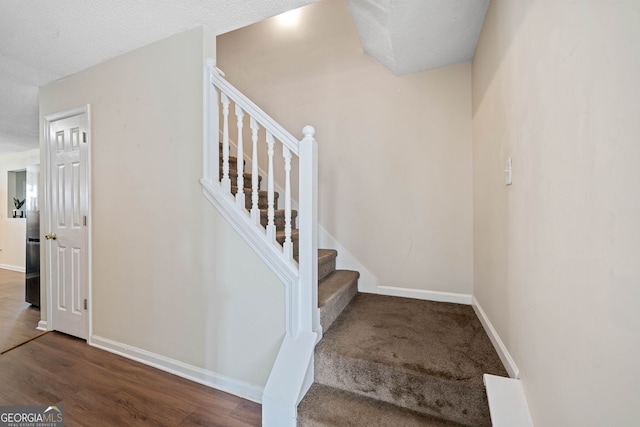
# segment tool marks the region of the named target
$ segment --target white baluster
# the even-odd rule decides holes
[[[268,239],[275,242],[276,232],[275,222],[274,191],[274,177],[273,168],[274,146],[275,141],[273,135],[267,130],[266,137],[268,148],[268,200],[267,223],[266,231]]]
[[[283,246],[283,250],[285,255],[289,260],[293,259],[293,245],[291,236],[292,232],[291,203],[291,183],[290,179],[291,171],[291,152],[287,147],[283,145],[283,155],[285,163],[284,167],[285,171],[285,229],[284,227],[285,235],[285,240]]]
[[[241,209],[245,209],[244,179],[244,162],[243,157],[244,153],[243,148],[243,136],[242,132],[243,126],[244,111],[236,103],[235,112],[237,119],[238,134],[237,139],[237,183],[236,204]]]
[[[221,182],[223,190],[228,193],[230,192],[229,165],[229,129],[228,125],[229,107],[229,100],[226,94],[222,93],[221,95],[223,107],[223,174]]]
[[[257,146],[258,140],[258,134],[259,126],[256,120],[252,117],[250,117],[250,125],[252,132],[252,156],[251,160],[252,164],[252,199],[251,218],[254,224],[259,225],[260,223],[259,196],[258,164],[258,150]]]

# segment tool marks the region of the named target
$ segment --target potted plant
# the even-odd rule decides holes
[[[13,216],[14,218],[23,217],[23,211],[20,210],[21,208],[24,204],[26,200],[27,199],[23,199],[21,202],[18,198],[14,197],[13,200],[15,208],[13,211]]]

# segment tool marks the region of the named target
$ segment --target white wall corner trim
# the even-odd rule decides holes
[[[5,264],[0,264],[0,269],[3,269],[17,272],[24,273],[25,273],[25,267],[9,265]]]
[[[445,292],[416,289],[387,286],[378,286],[374,292],[381,295],[394,296],[409,298],[432,301],[443,302],[456,303],[460,304],[471,305],[472,301],[472,296],[468,294],[453,293]]]
[[[483,326],[499,356],[508,373],[511,378],[518,379],[519,377],[519,370],[503,342],[484,311],[475,297],[473,297],[472,305]]]
[[[524,390],[522,386],[521,380],[517,379],[506,378],[489,374],[485,374],[484,379],[489,405],[492,424],[493,427],[533,427],[533,423],[530,414]]]
[[[92,346],[107,351],[181,377],[258,403],[262,402],[263,387],[232,378],[212,371],[201,368],[129,345],[121,343],[99,336],[93,335],[88,343]]]
[[[48,331],[49,330],[47,325],[47,321],[45,320],[40,320],[36,328],[38,330],[44,331]]]

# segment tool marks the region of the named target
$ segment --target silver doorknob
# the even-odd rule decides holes
[[[47,240],[56,240],[57,238],[57,237],[56,233],[49,233],[51,234],[46,234],[45,237]]]

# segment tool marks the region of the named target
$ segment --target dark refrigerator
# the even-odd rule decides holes
[[[39,165],[27,167],[26,198],[25,204],[26,218],[26,263],[25,267],[26,287],[26,302],[30,303],[36,307],[40,307],[40,223],[38,201],[38,191]]]

